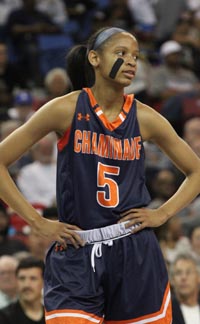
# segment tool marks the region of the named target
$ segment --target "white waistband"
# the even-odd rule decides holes
[[[88,244],[103,243],[106,241],[115,240],[127,236],[131,234],[134,228],[138,227],[138,223],[128,228],[125,228],[125,225],[130,221],[125,221],[127,222],[124,222],[108,226],[105,227],[82,231],[76,231],[76,232],[82,239],[84,241]]]

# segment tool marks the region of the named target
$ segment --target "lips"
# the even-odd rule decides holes
[[[124,73],[123,74],[130,79],[132,79],[135,75],[135,71],[131,70],[127,70],[122,72]]]

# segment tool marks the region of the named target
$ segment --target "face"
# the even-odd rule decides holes
[[[166,56],[165,59],[166,63],[172,67],[174,66],[175,67],[180,65],[181,61],[182,53],[180,52],[175,52],[177,53],[173,53]]]
[[[33,267],[33,268],[24,269],[20,269],[17,275],[17,281],[18,293],[20,297],[21,300],[28,303],[36,301],[41,299],[42,296],[43,280],[42,270],[41,269],[37,267]]]
[[[68,92],[69,85],[63,77],[59,75],[55,75],[55,76],[52,80],[48,85],[48,90],[50,94],[54,97],[61,96]]]
[[[199,158],[200,156],[200,137],[195,139],[194,139],[190,146],[191,146],[191,147],[195,153],[196,153]]]
[[[124,87],[129,85],[135,76],[136,73],[137,61],[139,53],[138,44],[134,36],[126,32],[122,32],[115,35],[110,38],[105,44],[102,49],[98,51],[97,56],[94,56],[96,52],[92,51],[90,53],[90,61],[94,68],[98,77],[108,81],[112,81],[120,84]],[[124,61],[113,80],[109,77],[110,72],[115,62],[120,58],[124,60]]]
[[[0,290],[4,292],[6,294],[11,295],[12,293],[12,292],[16,291],[17,282],[16,281],[16,276],[15,271],[17,266],[17,262],[14,258],[13,260],[10,258],[2,257],[1,261],[0,262]]]
[[[174,287],[175,291],[179,297],[183,298],[187,298],[194,295],[198,293],[199,289],[199,275],[195,264],[190,260],[179,259],[176,263],[174,267],[174,271],[172,283]]]
[[[175,177],[173,173],[168,170],[163,170],[159,172],[155,181],[155,190],[158,194],[160,196],[167,199],[172,196],[175,191],[176,188],[175,183]]]
[[[193,140],[200,139],[200,118],[196,117],[198,118],[193,118],[189,120],[185,123],[184,130],[184,138],[186,142],[190,145],[195,141]]]

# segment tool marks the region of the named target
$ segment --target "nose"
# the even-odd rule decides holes
[[[125,62],[126,64],[132,67],[135,67],[137,63],[137,59],[131,55],[127,55]]]

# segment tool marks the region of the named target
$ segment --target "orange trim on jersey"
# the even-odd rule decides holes
[[[170,288],[169,283],[168,283],[163,299],[163,301],[161,307],[159,311],[151,314],[139,317],[136,318],[131,320],[113,321],[105,321],[106,324],[155,324],[171,324],[172,322],[172,316],[171,299]]]
[[[123,107],[123,109],[118,116],[113,122],[109,122],[103,112],[101,108],[102,107],[99,107],[95,98],[90,88],[84,88],[84,91],[86,91],[88,95],[90,102],[91,105],[100,120],[101,120],[105,127],[111,131],[115,130],[115,129],[121,125],[126,118],[126,113],[127,115],[130,110],[134,99],[134,95],[133,94],[127,95],[124,96],[125,100]],[[101,115],[97,113],[101,112],[102,111]],[[122,118],[120,118],[120,114]]]
[[[57,143],[58,149],[60,151],[62,151],[64,147],[68,144],[69,140],[69,139],[71,128],[70,126],[66,131],[62,138],[59,139]]]
[[[45,318],[46,324],[102,324],[104,319],[93,314],[78,310],[64,309],[61,310],[57,310],[51,311],[49,312],[45,311]]]
[[[132,103],[134,99],[134,94],[131,94],[123,96],[125,97],[125,102],[123,108],[123,110],[126,112],[124,113],[128,113],[130,110]]]

